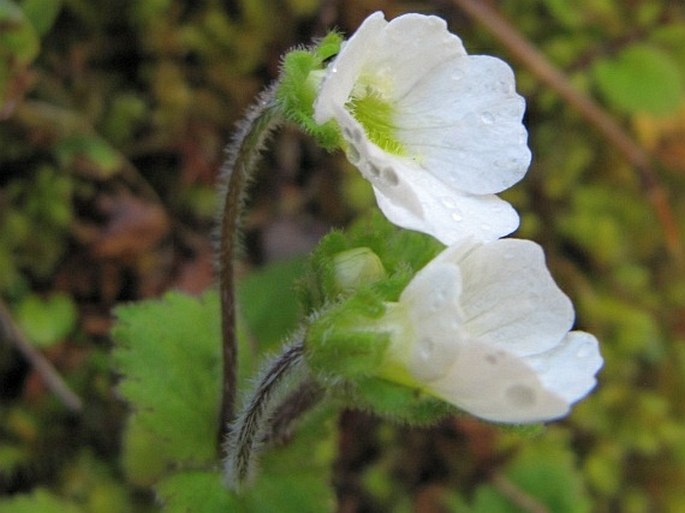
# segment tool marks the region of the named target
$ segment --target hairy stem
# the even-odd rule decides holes
[[[268,430],[269,421],[273,413],[292,388],[301,384],[308,374],[303,356],[302,333],[299,333],[295,343],[286,345],[283,351],[266,365],[242,413],[238,415],[230,430],[226,451],[228,455],[225,461],[225,474],[228,486],[237,491],[246,480],[251,476],[258,451],[258,446]]]
[[[287,396],[273,412],[269,424],[263,433],[262,441],[266,443],[282,443],[288,440],[292,434],[294,422],[303,414],[314,407],[323,399],[325,392],[321,385],[312,379],[308,379],[301,383],[296,390]]]
[[[240,124],[234,137],[227,150],[228,155],[221,172],[220,194],[218,259],[221,303],[223,376],[221,408],[219,420],[218,440],[220,447],[226,439],[230,423],[233,419],[236,393],[237,368],[236,315],[234,271],[234,265],[239,228],[246,190],[254,171],[265,142],[270,134],[282,121],[281,112],[275,98],[276,83],[259,95],[256,103],[248,112],[245,118]]]

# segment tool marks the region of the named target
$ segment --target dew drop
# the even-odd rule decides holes
[[[397,175],[393,169],[389,167],[383,169],[382,173],[384,178],[387,182],[389,184],[392,186],[396,186],[400,183],[399,179]]]
[[[505,394],[506,398],[510,400],[516,407],[528,407],[533,405],[536,401],[535,391],[530,387],[526,385],[517,384],[511,386],[506,389]]]
[[[368,168],[370,174],[375,177],[379,177],[381,172],[380,173],[380,169],[376,166],[372,164],[370,164]]]
[[[456,207],[456,203],[454,199],[448,196],[444,196],[440,198],[441,203],[448,209],[452,209]]]
[[[452,80],[458,81],[462,79],[464,76],[464,72],[461,70],[455,70],[452,74],[451,76]]]
[[[592,345],[587,343],[585,344],[584,344],[577,350],[576,355],[577,357],[582,359],[588,357],[590,354],[592,350]]]
[[[348,159],[353,165],[357,165],[360,162],[361,158],[360,154],[358,150],[354,145],[350,145],[347,151],[347,155]]]
[[[496,365],[498,362],[498,358],[496,354],[492,353],[485,355],[485,359],[489,364]]]
[[[420,346],[419,353],[420,357],[424,360],[429,360],[433,355],[435,347],[433,340],[429,337],[423,337],[420,341]]]
[[[490,112],[485,112],[481,114],[481,121],[485,124],[492,124],[495,120],[495,116]]]
[[[463,216],[457,211],[453,211],[455,212],[452,212],[451,217],[454,221],[459,222],[463,220]]]
[[[497,84],[499,90],[504,93],[512,93],[513,89],[512,84],[506,81],[502,80],[499,80]]]

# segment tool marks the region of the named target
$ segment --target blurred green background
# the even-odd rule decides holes
[[[508,430],[463,417],[426,429],[406,429],[357,412],[345,412],[340,421],[341,432],[334,481],[340,512],[685,512],[685,261],[681,238],[685,224],[685,4],[664,0],[494,0],[489,3],[565,74],[568,83],[597,102],[651,158],[651,169],[638,169],[576,109],[517,59],[493,32],[476,22],[455,1],[331,0],[158,0],[109,2],[102,0],[0,0],[0,295],[8,310],[2,314],[0,349],[0,513],[38,512],[113,513],[158,511],[150,491],[128,484],[120,466],[120,435],[127,408],[112,391],[117,379],[109,368],[111,308],[121,302],[153,297],[173,288],[196,294],[213,285],[212,228],[216,203],[214,185],[234,124],[259,90],[277,76],[282,53],[336,26],[349,35],[369,13],[381,9],[388,19],[409,11],[442,15],[470,53],[498,55],[511,63],[528,106],[525,120],[534,159],[527,177],[504,195],[522,214],[518,235],[543,244],[552,273],[577,306],[577,326],[598,336],[606,362],[596,391],[565,419],[533,433]],[[330,227],[345,225],[374,204],[370,188],[339,154],[326,154],[295,129],[287,126],[276,135],[256,183],[245,223],[245,272],[307,252]],[[26,362],[6,333],[10,318],[83,400],[81,411],[71,411],[48,390],[40,372]],[[275,295],[279,280],[270,278],[256,283],[263,296]]]

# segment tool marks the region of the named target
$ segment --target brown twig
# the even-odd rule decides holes
[[[537,499],[523,490],[501,473],[494,473],[491,478],[491,482],[495,487],[499,491],[516,505],[528,513],[550,513],[548,508]]]
[[[14,345],[41,377],[46,385],[68,409],[74,412],[81,412],[83,404],[79,396],[72,391],[64,381],[57,371],[43,354],[33,347],[23,334],[12,318],[8,308],[0,298],[0,340],[6,341]]]
[[[576,108],[587,121],[598,129],[608,142],[618,149],[635,169],[662,228],[667,247],[673,257],[679,261],[683,259],[683,249],[681,244],[679,230],[669,203],[666,191],[653,167],[651,158],[643,148],[607,113],[594,101],[574,88],[564,74],[559,70],[513,26],[495,10],[481,0],[451,0],[458,6],[479,22],[486,26],[499,41],[504,44],[511,53],[541,81],[558,93],[563,99]]]

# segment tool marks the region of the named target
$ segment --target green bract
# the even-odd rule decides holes
[[[320,125],[313,120],[314,102],[317,93],[318,83],[323,77],[327,59],[331,58],[339,51],[343,36],[336,32],[331,32],[315,46],[307,49],[294,49],[284,56],[279,83],[276,92],[276,96],[283,109],[285,117],[297,124],[316,139],[324,148],[331,149],[339,147],[340,143],[340,137],[338,129],[335,123],[331,122]]]
[[[334,232],[325,237],[313,254],[301,285],[303,301],[309,310],[320,309],[309,324],[305,345],[307,362],[318,379],[325,383],[335,383],[334,393],[351,406],[372,411],[387,417],[416,424],[424,424],[453,411],[453,407],[419,391],[418,387],[390,382],[379,375],[383,368],[387,374],[387,353],[390,341],[390,334],[381,322],[386,316],[388,303],[395,302],[414,274],[436,255],[444,247],[429,236],[396,228],[377,212],[353,226],[346,232]],[[373,272],[371,277],[358,280],[353,288],[340,288],[339,271],[341,256],[347,261],[351,255],[369,260],[384,268],[385,272]]]
[[[338,300],[341,293],[340,283],[336,274],[336,262],[344,252],[364,248],[377,256],[385,271],[385,278],[376,280],[367,280],[366,285],[371,286],[380,293],[383,301],[395,301],[416,271],[424,266],[445,247],[431,237],[418,233],[399,229],[390,223],[379,212],[375,211],[369,215],[362,218],[344,232],[334,231],[322,239],[310,258],[308,267],[300,284],[301,301],[306,312],[315,311],[330,303]],[[365,287],[358,287],[354,290],[361,290]]]

